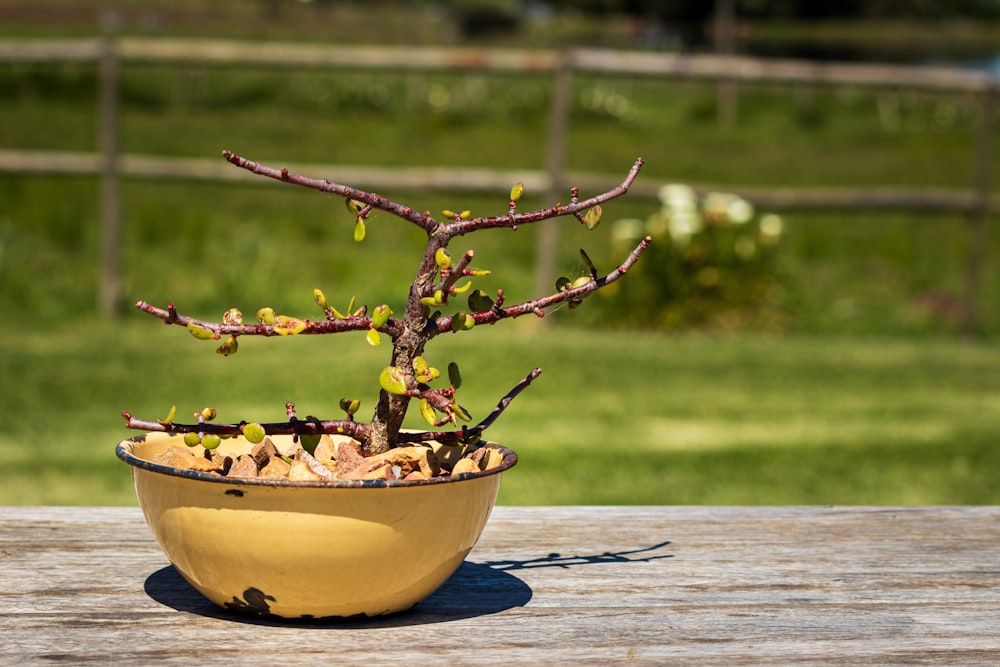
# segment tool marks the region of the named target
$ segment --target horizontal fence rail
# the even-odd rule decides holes
[[[368,188],[405,188],[465,190],[496,190],[518,179],[534,190],[557,196],[567,181],[583,186],[604,187],[609,175],[566,173],[563,161],[570,115],[570,81],[573,73],[612,74],[727,83],[902,88],[975,95],[982,103],[974,180],[967,189],[870,187],[866,188],[782,188],[692,183],[696,190],[723,189],[741,194],[768,208],[944,210],[969,214],[971,222],[966,291],[969,332],[979,329],[979,296],[991,213],[1000,210],[1000,198],[992,192],[994,118],[1000,80],[990,74],[946,68],[812,62],[782,59],[762,59],[731,55],[691,55],[587,49],[553,50],[384,47],[147,38],[110,37],[69,40],[0,40],[0,63],[90,62],[100,67],[101,150],[98,154],[0,149],[0,172],[101,175],[103,186],[103,279],[100,291],[101,311],[111,317],[119,309],[118,249],[119,238],[118,185],[119,177],[231,181],[249,178],[217,160],[120,154],[117,143],[119,69],[121,62],[196,63],[200,65],[438,71],[479,71],[540,73],[554,77],[547,169],[534,172],[455,168],[398,168],[344,165],[288,165],[305,173],[317,173]],[[537,270],[540,277],[549,275],[555,243],[555,226],[543,227]],[[658,186],[639,182],[631,191],[640,196],[655,197]]]
[[[729,55],[705,55],[615,51],[600,49],[571,49],[564,51],[513,49],[482,49],[431,47],[342,46],[290,43],[257,43],[217,40],[195,40],[152,38],[122,38],[113,40],[113,47],[121,59],[135,61],[304,67],[309,66],[357,69],[441,70],[552,72],[564,66],[580,72],[646,75],[654,77],[786,84],[847,85],[908,88],[976,93],[996,92],[1000,83],[992,74],[944,67],[815,62],[785,59],[766,59]],[[98,61],[108,48],[105,38],[69,40],[0,40],[0,62],[49,62]]]
[[[722,189],[738,193],[761,207],[779,209],[864,209],[974,212],[982,205],[974,192],[943,188],[910,189],[893,187],[833,188],[735,186],[693,182],[688,184],[697,192],[703,193]],[[291,162],[282,165],[297,173],[321,175],[326,178],[368,189],[393,188],[408,190],[446,190],[458,192],[494,192],[518,181],[534,192],[546,192],[554,187],[549,173],[543,170],[428,167],[382,167],[362,165],[299,163]],[[116,161],[119,175],[140,179],[268,183],[219,159],[132,154],[121,154]],[[13,150],[0,149],[0,170],[22,174],[102,175],[104,168],[103,157],[97,153]],[[570,171],[563,179],[580,186],[581,190],[596,190],[606,187],[612,176]],[[660,183],[634,182],[629,191],[631,195],[649,198],[658,197]],[[990,212],[1000,212],[1000,195],[990,195],[989,203]]]

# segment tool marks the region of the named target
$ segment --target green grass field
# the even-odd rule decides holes
[[[525,320],[446,339],[431,360],[460,362],[466,377],[460,399],[480,419],[503,393],[536,364],[544,368],[542,376],[514,402],[490,434],[518,451],[521,463],[504,478],[500,502],[508,504],[801,504],[887,504],[998,503],[996,426],[1000,421],[1000,359],[993,346],[946,340],[918,341],[852,338],[626,334],[585,332],[557,325],[540,334],[534,322]],[[123,409],[145,418],[164,417],[175,403],[180,416],[213,404],[223,419],[282,419],[285,401],[294,401],[302,413],[333,416],[340,396],[363,397],[366,413],[384,356],[355,336],[245,341],[238,355],[227,359],[214,354],[214,346],[138,313],[119,325],[89,324],[28,333],[7,326],[0,334],[0,369],[7,388],[0,409],[0,504],[133,504],[129,470],[112,455],[115,442],[129,435],[119,414]]]
[[[127,152],[213,158],[225,147],[276,165],[291,161],[376,165],[457,165],[531,170],[544,168],[548,79],[499,77],[254,71],[194,67],[170,68],[129,65],[123,79],[122,145]],[[605,174],[610,188],[638,155],[646,157],[643,182],[710,182],[720,185],[967,187],[973,178],[976,107],[971,99],[900,92],[745,90],[737,125],[721,128],[716,122],[710,85],[577,77],[568,168]],[[128,294],[157,295],[147,284],[171,286],[171,297],[215,309],[227,307],[223,300],[307,299],[315,282],[329,277],[378,290],[377,283],[354,270],[361,262],[349,244],[350,220],[340,205],[315,194],[278,188],[130,180],[123,185],[124,249]],[[814,333],[938,334],[956,331],[955,314],[926,304],[955,301],[965,290],[968,221],[960,214],[863,211],[788,211],[784,245],[785,303],[792,331]],[[0,175],[0,310],[36,317],[91,313],[99,245],[98,185],[93,179]],[[93,72],[85,67],[17,66],[0,71],[0,79],[14,94],[0,100],[1,147],[88,151],[95,149]],[[504,274],[505,285],[530,285],[534,230],[482,238],[492,268],[515,267]],[[448,193],[383,192],[419,208],[472,208],[477,214],[504,211],[506,187],[494,195],[453,199]],[[606,266],[618,260],[610,254],[610,224],[591,235],[566,227],[560,269],[571,271],[580,246]],[[375,227],[371,239],[383,245],[389,271],[420,242],[405,231],[383,234]],[[986,271],[982,288],[983,332],[1000,333],[1000,313],[990,307],[1000,295],[1000,272]],[[647,217],[657,203],[631,196],[606,207],[606,218]],[[990,235],[987,257],[1000,256],[1000,235]],[[451,102],[441,109],[431,102],[442,95]],[[288,263],[289,252],[312,260]],[[616,98],[627,111],[611,113]],[[889,121],[879,109],[894,108]]]
[[[559,312],[543,337],[532,321],[457,336],[432,354],[439,365],[454,357],[466,371],[463,403],[478,417],[535,364],[546,370],[490,433],[521,454],[521,464],[505,478],[500,502],[513,504],[584,503],[998,503],[996,427],[1000,420],[1000,309],[1000,272],[988,269],[982,295],[984,336],[977,342],[961,341],[952,305],[964,288],[968,222],[961,215],[787,211],[781,260],[783,331],[728,334],[623,331],[610,322],[598,296],[573,313]],[[0,333],[0,504],[131,504],[129,470],[112,456],[115,442],[125,436],[120,410],[151,418],[164,416],[174,403],[182,414],[213,404],[224,418],[280,418],[289,399],[304,412],[328,416],[344,394],[369,399],[385,357],[356,338],[247,341],[233,360],[134,311],[115,324],[94,321],[99,248],[98,182],[90,178],[1,175],[0,187],[0,309],[8,323]],[[549,82],[545,78],[297,72],[127,65],[122,84],[122,143],[126,152],[211,157],[226,147],[260,160],[374,165],[453,165],[543,169]],[[744,89],[736,126],[717,125],[711,86],[577,76],[568,168],[608,174],[610,187],[640,153],[647,159],[644,180],[757,185],[967,187],[972,181],[977,106],[970,99],[901,91]],[[131,180],[123,183],[125,293],[211,319],[232,305],[249,312],[265,304],[293,314],[313,315],[312,288],[321,287],[336,306],[356,295],[365,303],[396,303],[422,243],[419,234],[380,216],[362,246],[350,242],[352,222],[339,201],[291,188]],[[87,66],[1,66],[0,148],[88,151],[96,148],[95,72]],[[525,228],[476,238],[477,265],[495,270],[483,289],[504,288],[513,300],[530,297],[537,229]],[[571,225],[561,229],[560,273],[582,272],[577,249],[584,246],[602,269],[615,262],[608,224],[591,233]],[[384,192],[418,209],[469,208],[480,214],[505,210],[506,189],[493,196]],[[646,217],[656,202],[628,197],[606,207],[606,219]],[[1000,234],[991,234],[987,257],[1000,257]],[[529,192],[524,206],[546,204]]]

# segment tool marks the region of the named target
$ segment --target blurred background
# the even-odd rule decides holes
[[[362,244],[352,242],[354,218],[337,199],[252,178],[222,161],[221,151],[375,191],[417,209],[503,213],[511,184],[525,182],[524,209],[610,189],[640,155],[647,164],[629,195],[605,206],[603,223],[592,233],[569,220],[473,237],[477,264],[494,272],[477,286],[520,301],[552,291],[556,278],[585,274],[580,247],[608,271],[647,233],[656,242],[629,277],[576,308],[447,339],[433,353],[465,368],[462,403],[478,418],[534,365],[546,370],[490,433],[519,452],[523,462],[503,480],[502,504],[997,503],[1000,459],[1000,306],[997,143],[1000,78],[1000,4],[994,0],[835,2],[780,0],[525,2],[494,0],[406,1],[0,0],[0,310],[7,325],[0,330],[0,504],[133,504],[129,471],[113,455],[124,409],[148,419],[215,406],[223,419],[282,419],[286,400],[309,414],[332,415],[342,395],[372,400],[385,354],[350,336],[308,340],[248,340],[231,360],[130,308],[140,298],[213,321],[231,306],[318,317],[311,290],[320,286],[332,303],[401,304],[422,246],[421,234],[387,216],[375,217]]]

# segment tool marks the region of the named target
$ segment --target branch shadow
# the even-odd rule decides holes
[[[234,606],[228,609],[220,608],[204,597],[183,578],[171,564],[152,573],[145,581],[144,590],[151,599],[178,611],[209,618],[262,626],[292,626],[306,628],[348,629],[402,627],[438,623],[487,616],[525,605],[533,598],[532,588],[510,571],[550,567],[567,568],[593,564],[647,562],[665,558],[673,558],[672,554],[654,554],[671,543],[663,542],[652,546],[634,550],[587,555],[564,556],[558,553],[525,560],[502,560],[483,563],[463,562],[457,571],[432,595],[409,610],[391,615],[375,617],[285,619],[264,615],[250,615]]]
[[[653,553],[670,545],[671,541],[666,541],[647,547],[628,551],[606,552],[601,554],[586,556],[577,555],[569,556],[564,556],[558,553],[551,553],[546,556],[527,560],[510,560],[490,561],[483,564],[504,572],[514,570],[550,567],[568,568],[573,566],[612,563],[646,562],[668,558],[673,558],[673,554],[657,554]]]

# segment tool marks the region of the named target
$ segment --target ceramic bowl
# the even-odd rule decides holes
[[[174,446],[183,446],[182,437],[164,433],[152,433],[119,442],[116,452],[132,469],[138,501],[157,542],[178,572],[209,600],[224,608],[250,614],[288,618],[375,616],[406,610],[430,595],[453,574],[478,540],[495,502],[502,472],[516,464],[517,456],[510,450],[488,442],[503,453],[503,464],[487,471],[418,481],[359,480],[328,482],[297,482],[253,479],[231,480],[214,474],[167,467],[151,462],[157,453]],[[225,440],[219,450],[231,454],[247,452],[252,445],[240,437]],[[273,437],[280,449],[289,443]]]

